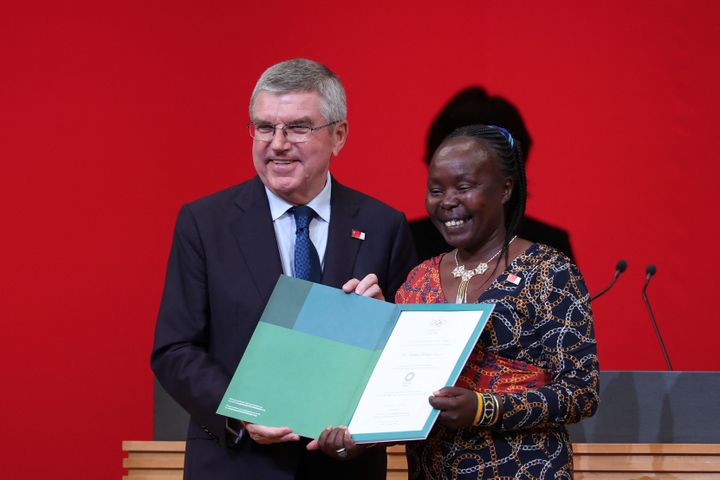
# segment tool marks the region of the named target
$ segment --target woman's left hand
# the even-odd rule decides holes
[[[475,418],[478,406],[478,400],[475,392],[464,388],[456,387],[445,387],[433,393],[429,400],[431,406],[441,411],[438,417],[438,422],[449,427],[457,429],[470,427]]]
[[[330,457],[341,461],[356,458],[365,448],[365,446],[355,444],[347,427],[341,426],[339,427],[328,427],[323,431],[318,439],[310,442],[307,446],[307,450],[320,450]]]

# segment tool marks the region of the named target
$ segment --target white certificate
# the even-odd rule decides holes
[[[354,435],[423,431],[426,436],[437,415],[429,403],[428,398],[435,391],[445,386],[455,371],[455,380],[459,371],[463,367],[472,348],[468,343],[473,337],[477,338],[479,321],[478,311],[454,311],[442,310],[422,311],[404,310],[400,315],[375,367],[349,425],[349,431]]]

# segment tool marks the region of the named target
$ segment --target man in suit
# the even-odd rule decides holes
[[[239,479],[385,478],[386,460],[384,448],[307,450],[307,442],[286,428],[241,423],[215,413],[281,272],[367,295],[392,297],[417,261],[404,215],[365,195],[341,185],[329,175],[330,158],[340,153],[348,136],[345,93],[339,79],[323,65],[304,59],[293,59],[271,66],[258,80],[250,102],[250,133],[253,139],[252,157],[257,176],[246,182],[183,206],[177,220],[151,359],[152,368],[164,389],[190,413],[185,462],[185,478]],[[290,398],[294,392],[282,392]]]

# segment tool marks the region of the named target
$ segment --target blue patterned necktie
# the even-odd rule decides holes
[[[307,206],[298,206],[290,209],[295,218],[296,226],[296,232],[294,260],[295,277],[315,282],[320,282],[322,272],[318,254],[309,236],[309,224],[315,214],[314,210]]]

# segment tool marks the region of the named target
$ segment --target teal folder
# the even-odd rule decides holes
[[[267,426],[287,426],[302,437],[317,438],[327,426],[349,425],[362,394],[401,314],[410,311],[472,311],[477,313],[477,319],[457,361],[445,382],[435,388],[455,383],[494,307],[490,304],[462,304],[398,305],[352,294],[333,288],[281,275],[246,350],[217,411],[221,415]],[[356,442],[398,441],[426,438],[439,412],[433,409],[422,427],[413,431],[391,432],[370,432],[352,436]]]

